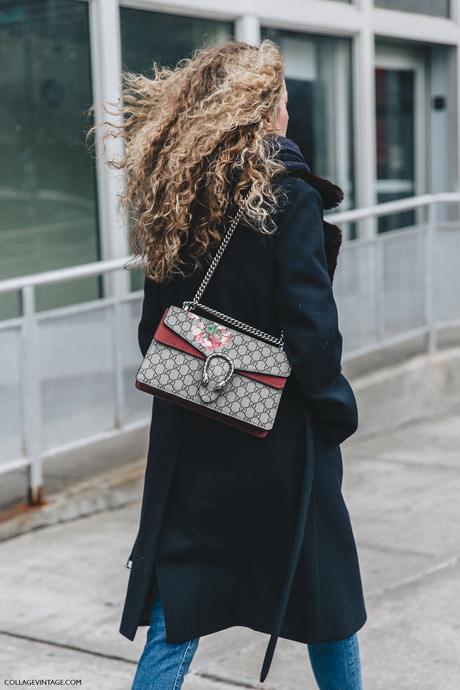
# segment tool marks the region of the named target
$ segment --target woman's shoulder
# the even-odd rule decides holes
[[[304,179],[293,174],[277,176],[275,186],[278,198],[278,207],[281,212],[296,207],[299,209],[312,206],[319,207],[322,213],[324,209],[321,195],[317,189]]]
[[[279,190],[277,216],[276,220],[277,230],[275,234],[275,253],[290,266],[295,257],[307,265],[312,257],[317,257],[326,268],[325,241],[325,229],[322,197],[318,190],[306,181],[290,174],[281,181],[282,188]]]

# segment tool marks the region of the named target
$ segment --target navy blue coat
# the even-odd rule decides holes
[[[267,237],[240,223],[200,301],[277,337],[282,327],[286,352],[293,368],[283,392],[274,426],[265,438],[258,438],[159,398],[153,398],[148,456],[139,529],[130,558],[132,563],[120,630],[121,634],[132,640],[139,626],[148,626],[153,599],[159,594],[164,608],[168,643],[178,643],[234,626],[245,626],[261,632],[272,633],[277,622],[279,636],[304,643],[344,639],[362,627],[367,618],[355,540],[349,515],[341,490],[343,467],[339,444],[356,430],[358,421],[354,394],[341,369],[342,341],[332,286],[332,271],[326,257],[323,213],[328,196],[307,181],[309,176],[279,175],[280,187],[285,193],[276,217],[276,234]],[[192,299],[203,275],[200,271],[191,277],[158,284],[147,279],[139,331],[139,348],[144,356],[165,307]],[[309,512],[299,521],[307,471],[310,495],[302,507]],[[290,563],[297,535],[297,563]],[[288,596],[283,611],[280,603],[283,593]],[[292,579],[286,591],[288,571]]]

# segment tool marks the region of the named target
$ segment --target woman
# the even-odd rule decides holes
[[[274,426],[262,439],[155,396],[139,530],[130,558],[132,562],[120,633],[132,641],[139,626],[149,626],[147,642],[131,690],[179,690],[201,636],[232,626],[245,626],[271,635],[260,678],[266,678],[278,636],[306,644],[320,690],[357,690],[362,688],[357,634],[367,619],[352,524],[341,492],[343,467],[339,445],[357,429],[355,396],[341,371],[342,342],[331,284],[340,242],[340,231],[323,220],[323,209],[338,205],[343,195],[339,188],[311,172],[297,146],[285,137],[288,119],[283,62],[277,46],[267,39],[258,48],[239,42],[203,48],[172,70],[154,68],[154,78],[125,74],[123,129],[125,159],[116,163],[127,171],[127,190],[123,201],[133,212],[131,245],[145,270],[144,299],[138,335],[141,352],[145,356],[165,308],[192,299],[225,229],[239,207],[245,211],[201,301],[209,306],[276,337],[283,331],[285,350],[292,368],[283,391]]]

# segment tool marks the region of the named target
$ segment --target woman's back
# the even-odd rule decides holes
[[[182,643],[231,626],[245,626],[272,635],[261,678],[267,673],[277,636],[310,643],[348,638],[365,623],[366,615],[357,554],[348,513],[341,490],[343,468],[339,444],[357,429],[357,411],[353,393],[341,370],[342,343],[332,285],[336,253],[331,252],[323,210],[339,202],[341,190],[310,172],[298,148],[283,136],[273,136],[273,117],[283,120],[286,94],[281,56],[274,44],[265,40],[259,48],[236,42],[203,50],[175,70],[162,70],[152,78],[130,76],[126,96],[124,140],[128,151],[122,165],[129,172],[125,201],[135,212],[136,221],[131,237],[133,251],[145,270],[145,290],[138,335],[140,350],[145,357],[166,308],[192,300],[230,218],[248,194],[242,218],[199,302],[277,338],[283,332],[284,350],[291,367],[273,425],[266,436],[258,437],[160,397],[154,397],[140,525],[131,556],[132,566],[119,632],[133,640],[139,625],[148,625],[158,599],[164,608],[167,643]],[[171,361],[165,375],[187,377],[187,363],[181,373]],[[243,398],[240,405],[251,405],[253,401]]]
[[[314,432],[316,449],[315,507],[303,541],[301,558],[280,636],[301,641],[332,639],[336,630],[347,632],[364,616],[355,549],[350,549],[348,516],[341,492],[342,463],[337,441],[354,431],[356,422],[353,395],[339,369],[341,343],[324,248],[320,195],[305,181],[289,176],[280,181],[286,199],[277,216],[278,231],[263,238],[243,223],[235,233],[201,299],[204,304],[276,336],[283,324],[288,351],[296,368],[285,386],[274,426],[266,438],[259,439],[163,400],[154,399],[149,458],[151,476],[144,497],[144,524],[158,524],[158,514],[165,508],[161,538],[153,530],[141,529],[133,560],[155,554],[155,570],[169,624],[170,642],[179,642],[234,625],[246,626],[270,633],[286,571],[295,530],[306,452],[302,402],[307,396],[319,414]],[[146,280],[146,296],[139,332],[140,347],[145,355],[164,308],[192,298],[204,273],[197,274],[160,285]],[[341,573],[340,581],[329,580],[325,590],[327,615],[318,619],[317,598],[332,561]],[[135,619],[130,605],[126,606],[122,626],[124,634],[134,633]],[[337,609],[332,605],[346,581],[351,597]],[[146,624],[149,616],[148,604],[158,593],[157,589],[145,605],[140,621]],[[337,537],[336,522],[344,524],[343,542]],[[320,542],[324,560],[308,557],[319,552]],[[342,406],[336,417],[326,411]],[[328,434],[320,434],[326,420]],[[313,596],[304,596],[306,587]]]

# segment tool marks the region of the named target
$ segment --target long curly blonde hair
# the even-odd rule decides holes
[[[179,274],[185,276],[182,251],[186,244],[192,272],[210,261],[214,247],[221,239],[228,209],[232,202],[240,206],[246,193],[243,218],[254,230],[269,234],[276,229],[272,217],[278,201],[272,178],[286,169],[276,157],[276,139],[267,137],[280,100],[284,77],[284,65],[278,46],[266,38],[258,47],[237,41],[203,47],[195,51],[192,57],[182,60],[173,68],[162,67],[153,62],[153,78],[128,71],[124,71],[121,102],[115,112],[122,115],[122,125],[103,124],[110,127],[104,136],[121,136],[125,142],[122,159],[108,161],[109,165],[126,171],[125,191],[119,195],[121,207],[130,214],[129,244],[135,259],[147,276],[156,282],[162,282]]]

